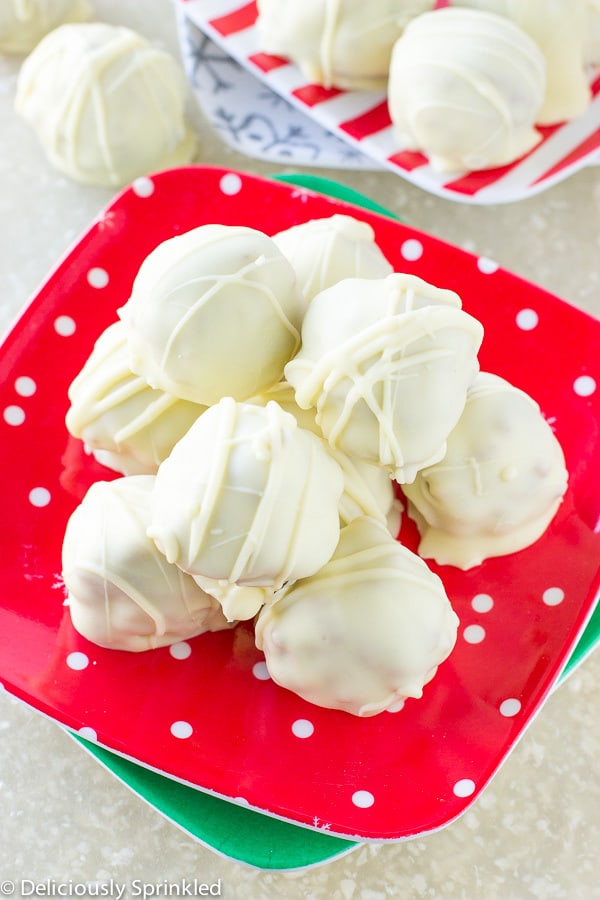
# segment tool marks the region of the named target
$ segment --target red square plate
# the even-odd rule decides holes
[[[463,812],[489,781],[551,689],[593,609],[599,584],[599,381],[600,322],[492,264],[388,218],[299,187],[219,168],[188,167],[137,180],[103,213],[49,277],[5,341],[0,354],[1,464],[5,474],[0,571],[4,591],[0,605],[0,677],[7,689],[40,710],[103,745],[171,777],[290,821],[358,839],[399,839],[441,827]],[[536,397],[563,446],[570,474],[569,492],[547,534],[532,547],[464,573],[447,566],[438,569],[461,620],[458,644],[420,701],[407,701],[403,709],[364,720],[312,706],[269,681],[249,624],[142,655],[100,649],[75,633],[70,623],[60,576],[61,543],[66,520],[92,481],[115,476],[94,462],[64,428],[68,385],[88,355],[94,341],[127,297],[140,262],[160,241],[203,223],[245,224],[273,233],[297,222],[346,211],[372,224],[382,249],[395,267],[461,293],[465,309],[483,321],[486,333],[480,356],[482,368],[504,376]],[[407,519],[400,535],[414,549],[417,534]]]

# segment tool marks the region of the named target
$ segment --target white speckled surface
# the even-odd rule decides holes
[[[597,857],[600,840],[600,729],[596,688],[600,680],[600,652],[592,657],[554,694],[483,795],[463,817],[440,832],[402,844],[362,846],[349,855],[312,870],[293,874],[258,872],[221,857],[189,838],[107,773],[54,724],[4,693],[0,693],[0,808],[3,814],[0,847],[0,894],[5,882],[21,880],[67,882],[114,881],[129,884],[136,878],[153,885],[195,878],[209,883],[221,878],[221,895],[230,898],[299,898],[337,900],[381,900],[385,897],[495,900],[600,898]],[[318,170],[369,195],[420,227],[481,255],[492,257],[508,268],[600,316],[600,169],[588,169],[549,191],[521,204],[490,208],[454,205],[424,194],[388,173]],[[46,273],[98,211],[111,199],[112,191],[77,186],[50,169],[28,127],[16,118],[12,108],[19,58],[0,58],[0,265],[3,289],[0,301],[0,330],[4,332]],[[95,0],[96,18],[132,26],[177,53],[173,13],[169,0],[148,0],[142,3]],[[263,174],[279,167],[240,156],[223,145],[197,114],[196,122],[203,135],[199,162],[227,165]]]

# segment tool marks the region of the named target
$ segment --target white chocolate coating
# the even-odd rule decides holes
[[[341,532],[339,544],[331,560],[316,574],[284,588],[274,601],[263,608],[256,623],[256,644],[264,653],[268,671],[275,682],[319,706],[343,710],[358,716],[372,716],[385,710],[407,697],[420,698],[425,684],[433,678],[439,665],[447,658],[455,644],[458,622],[439,577],[431,572],[421,559],[394,540],[381,524],[364,517],[356,519]]]
[[[482,324],[461,310],[461,299],[452,291],[439,289],[414,276],[395,273],[384,279],[347,279],[318,294],[310,304],[303,323],[301,352],[285,368],[286,379],[293,385],[298,406],[316,409],[316,420],[329,444],[347,454],[383,467],[400,482],[411,482],[419,469],[443,457],[446,437],[458,420],[464,406],[467,388],[478,371],[477,354],[483,338]]]
[[[161,243],[144,260],[135,279],[130,300],[118,311],[127,328],[131,368],[151,385],[175,396],[209,406],[227,395],[241,401],[280,381],[284,366],[299,346],[299,332],[305,304],[297,286],[293,268],[268,236],[250,227],[209,224],[192,230]]]
[[[229,627],[220,606],[212,597],[201,590],[191,577],[166,561],[146,534],[150,516],[150,500],[155,476],[142,475],[122,478],[109,482],[95,482],[70,517],[64,537],[62,556],[64,581],[68,591],[68,608],[75,629],[86,638],[103,647],[137,652],[164,646],[210,631],[216,631]]]
[[[285,382],[281,382],[258,397],[252,398],[249,402],[265,405],[270,401],[275,401],[285,411],[293,415],[300,427],[309,430],[323,440],[324,446],[341,468],[344,479],[344,489],[339,504],[340,521],[344,526],[358,516],[369,516],[386,524],[393,535],[397,534],[400,526],[402,507],[401,502],[396,498],[392,480],[385,470],[359,459],[351,457],[327,443],[315,419],[315,409],[301,409],[296,402],[293,388]]]
[[[421,535],[420,556],[467,570],[488,558],[515,552],[530,545],[542,535],[557,511],[567,487],[568,476],[561,447],[534,400],[525,393],[497,376],[481,372],[469,391],[464,411],[456,427],[448,437],[446,455],[440,462],[421,471],[412,485],[403,486],[409,502],[409,513],[417,522]]]
[[[589,0],[461,0],[458,5],[486,11],[507,17],[531,37],[540,49],[546,61],[546,85],[543,104],[535,121],[542,126],[571,119],[583,113],[589,104],[591,93],[584,67],[585,46],[587,38],[586,17]]]
[[[101,23],[63,25],[49,33],[25,60],[19,73],[15,109],[33,127],[50,162],[61,171],[77,181],[94,185],[121,186],[144,174],[190,162],[196,151],[196,140],[187,123],[185,111],[188,89],[184,73],[174,58],[164,51],[154,48],[142,37],[129,29]]]
[[[423,15],[412,21],[394,47],[391,60],[388,99],[390,116],[403,146],[426,152],[434,169],[444,172],[490,168],[512,162],[534,147],[541,137],[535,128],[545,95],[546,67],[544,56],[532,39],[510,20],[490,13],[460,8],[445,8]]]
[[[66,425],[70,434],[83,440],[99,461],[124,475],[155,473],[159,465],[170,453],[174,445],[187,431],[205,408],[151,388],[141,376],[131,373],[125,328],[121,322],[115,322],[101,334],[83,367],[71,384],[68,393],[71,404],[66,416]]]
[[[313,573],[330,558],[339,537],[338,503],[343,489],[342,472],[315,435],[298,427],[294,418],[272,402],[263,407],[224,398],[200,417],[159,468],[153,498],[152,521],[148,533],[168,559],[196,577],[199,584],[222,600],[238,603],[245,617],[250,618],[270,594],[288,581]],[[236,596],[229,596],[233,585],[249,589]]]
[[[583,63],[587,67],[600,65],[600,0],[589,0],[585,3],[584,18],[584,30]]]
[[[307,302],[322,290],[345,278],[353,277],[372,278],[381,278],[391,273],[393,268],[375,242],[375,235],[371,225],[347,215],[336,214],[328,218],[314,219],[292,227],[273,236],[274,241],[295,270],[299,286]]]
[[[394,42],[410,19],[432,8],[435,0],[370,0],[369,4],[361,0],[288,0],[258,0],[259,16],[257,22],[260,46],[263,51],[289,57],[297,64],[310,82],[349,89],[383,89],[387,81],[390,53]]]
[[[91,6],[88,0],[3,0],[0,4],[0,52],[19,54],[29,53],[42,38],[51,31],[64,23],[85,21],[91,17]]]

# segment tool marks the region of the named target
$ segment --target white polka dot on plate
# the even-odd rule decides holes
[[[502,716],[510,718],[516,715],[520,712],[522,704],[517,698],[506,698],[500,705],[499,710]]]
[[[314,726],[312,722],[306,719],[299,719],[294,721],[291,727],[292,733],[299,738],[307,738],[313,735],[314,731]]]
[[[78,734],[82,737],[90,741],[97,741],[97,735],[96,731],[92,728],[88,726],[83,726],[78,730]]]
[[[493,607],[494,603],[493,599],[490,595],[483,593],[473,596],[471,603],[473,610],[479,613],[488,613]]]
[[[34,487],[29,494],[29,501],[33,506],[41,508],[46,506],[50,503],[51,497],[50,491],[44,487]]]
[[[188,721],[179,720],[172,723],[170,731],[173,736],[179,739],[187,739],[193,734],[193,727]]]
[[[548,606],[555,606],[560,604],[564,599],[565,595],[563,590],[558,587],[550,587],[543,592],[542,597],[543,602]]]
[[[467,797],[472,795],[475,790],[475,783],[470,779],[465,778],[456,782],[453,788],[453,793],[458,797]]]
[[[76,324],[72,317],[63,315],[56,318],[54,322],[54,328],[57,334],[67,337],[73,335],[76,330]]]
[[[597,386],[595,380],[592,376],[582,375],[575,379],[573,386],[573,390],[578,396],[585,397],[591,396],[595,391]]]
[[[75,671],[80,671],[86,668],[89,664],[89,657],[84,653],[80,651],[76,651],[69,653],[66,659],[66,663],[69,668]]]
[[[15,381],[14,385],[16,393],[23,397],[29,397],[34,395],[37,389],[37,385],[34,379],[28,376],[20,376]]]
[[[371,792],[364,790],[358,790],[352,794],[352,801],[354,805],[360,808],[369,808],[375,803],[375,797]]]
[[[154,183],[151,178],[144,176],[134,180],[132,184],[132,190],[138,197],[145,198],[149,197],[154,193],[155,187]]]
[[[87,280],[89,285],[97,289],[101,289],[107,286],[109,282],[109,277],[108,273],[105,269],[98,267],[92,267],[87,274]]]
[[[8,405],[3,412],[3,417],[6,423],[12,426],[20,426],[25,420],[26,416],[24,410],[20,407],[16,405]]]
[[[169,648],[169,653],[174,659],[181,660],[189,658],[192,652],[192,649],[189,643],[185,641],[173,643]]]
[[[232,196],[240,192],[242,185],[242,179],[235,173],[226,173],[221,179],[219,185],[221,190],[225,195]]]
[[[528,308],[524,308],[519,311],[516,316],[516,323],[519,328],[524,331],[529,331],[535,329],[539,322],[539,316],[535,310]]]
[[[422,257],[424,250],[423,244],[419,240],[410,238],[406,240],[401,244],[400,251],[403,258],[408,261],[416,261]]]
[[[465,641],[470,644],[477,644],[483,641],[485,637],[485,630],[482,626],[475,624],[466,627],[463,632],[463,636]]]
[[[483,274],[491,274],[495,273],[499,269],[499,265],[496,261],[490,258],[484,256],[480,256],[477,260],[477,267],[479,271]]]
[[[270,680],[270,675],[267,668],[266,664],[263,660],[259,662],[255,663],[252,669],[252,673],[255,678],[262,681]]]

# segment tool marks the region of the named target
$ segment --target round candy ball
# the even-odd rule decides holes
[[[421,698],[424,686],[434,677],[438,666],[450,655],[456,639],[458,619],[449,601],[440,578],[429,570],[423,560],[397,542],[382,524],[366,517],[356,519],[342,530],[338,546],[330,561],[318,572],[287,587],[260,612],[256,627],[256,644],[264,653],[268,671],[275,682],[319,706],[342,710],[358,716],[371,716],[390,708],[406,697]]]
[[[122,322],[115,322],[101,334],[84,365],[69,387],[70,406],[66,416],[67,429],[73,436],[81,439],[99,462],[125,475],[155,473],[160,463],[168,456],[174,445],[204,411],[205,407],[172,396],[162,391],[151,388],[142,377],[133,373],[128,364],[129,357],[125,330]]]
[[[68,521],[62,547],[62,574],[68,593],[68,608],[74,628],[86,638],[103,647],[137,652],[168,645],[208,631],[217,631],[229,626],[217,601],[202,590],[191,577],[167,562],[146,534],[150,516],[150,500],[155,476],[139,475],[93,484]]]
[[[281,378],[284,366],[298,349],[304,301],[297,287],[293,268],[266,234],[248,227],[207,224],[160,243],[144,260],[135,279],[130,299],[119,311],[127,331],[131,368],[151,385],[175,396],[209,406],[226,395],[242,401],[271,386]]]
[[[391,119],[404,147],[422,151],[428,155],[432,166],[442,172],[483,169],[508,164],[532,149],[541,138],[534,126],[543,103],[546,85],[546,63],[540,48],[522,29],[506,18],[490,13],[451,7],[425,14],[412,21],[394,47],[391,60],[388,99]]]
[[[141,36],[128,28],[100,23],[65,24],[50,32],[24,61],[19,74],[15,104],[16,110],[33,127],[48,158],[55,167],[76,181],[101,186],[121,186],[144,174],[190,162],[196,151],[196,139],[188,124],[185,109],[188,91],[186,79],[182,69],[170,54],[154,47]]]
[[[488,558],[515,552],[535,542],[545,531],[557,511],[567,487],[568,475],[561,446],[537,404],[530,396],[492,373],[480,373],[468,391],[465,408],[456,426],[448,437],[446,453],[441,461],[420,471],[413,484],[404,486],[404,492],[409,501],[409,512],[417,522],[421,535],[419,554],[440,563],[468,569]]]
[[[309,305],[302,327],[302,349],[285,368],[286,379],[294,386],[296,401],[303,408],[315,408],[316,420],[329,444],[341,451],[387,469],[401,483],[413,481],[418,469],[443,457],[446,437],[457,421],[464,406],[467,388],[479,369],[477,354],[484,334],[480,323],[461,309],[461,300],[454,292],[438,288],[415,276],[394,273],[383,279],[346,279],[318,294]]]
[[[298,427],[295,419],[272,401],[264,407],[225,398],[202,415],[159,467],[153,497],[151,523],[148,533],[168,559],[193,575],[203,588],[226,601],[229,618],[251,618],[267,597],[287,582],[315,572],[333,554],[339,535],[338,507],[344,484],[341,470],[316,435]]]

